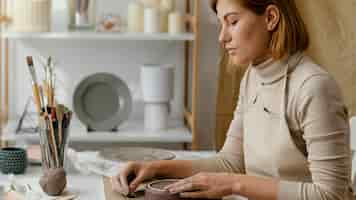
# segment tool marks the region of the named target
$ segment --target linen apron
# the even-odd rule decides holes
[[[244,130],[243,141],[244,139],[245,165],[247,174],[268,177],[275,177],[291,181],[311,181],[311,175],[309,170],[307,158],[298,148],[294,142],[288,125],[286,116],[288,79],[288,69],[297,65],[303,57],[302,55],[297,55],[299,56],[289,58],[283,78],[283,83],[282,88],[279,88],[280,92],[280,108],[279,113],[271,113],[263,104],[263,100],[261,100],[257,94],[251,98],[248,93],[248,78],[245,87],[245,102],[244,109],[245,107],[243,122]],[[284,162],[286,158],[289,162]],[[250,68],[247,73],[251,72]]]

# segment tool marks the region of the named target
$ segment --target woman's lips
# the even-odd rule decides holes
[[[235,55],[236,53],[236,49],[234,48],[229,48],[231,49],[227,49],[228,54],[231,55]]]

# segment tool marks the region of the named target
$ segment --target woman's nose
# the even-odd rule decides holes
[[[227,31],[225,27],[222,27],[220,31],[219,38],[219,42],[224,45],[225,44],[229,42],[230,40],[231,42],[231,37],[229,33]]]

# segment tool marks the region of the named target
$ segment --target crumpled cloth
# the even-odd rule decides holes
[[[117,175],[119,171],[124,165],[126,163],[120,162],[116,162],[104,159],[99,156],[99,152],[93,151],[78,152],[73,149],[69,148],[67,152],[67,159],[70,166],[67,166],[67,168],[73,168],[80,173],[86,175],[97,175],[101,176],[110,177]]]

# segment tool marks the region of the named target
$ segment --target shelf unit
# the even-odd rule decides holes
[[[138,40],[145,41],[143,40],[150,41],[194,41],[196,36],[192,33],[173,34],[163,33],[152,34],[136,33],[114,33],[92,32],[76,32],[60,32],[38,33],[18,33],[4,32],[2,35],[3,38],[12,39],[41,39],[54,40],[52,39],[59,40],[133,40],[140,41]]]
[[[166,33],[153,34],[133,33],[113,33],[91,32],[59,32],[37,33],[12,33],[1,30],[0,43],[0,132],[0,136],[4,132],[4,128],[11,126],[12,122],[9,122],[9,42],[12,40],[27,40],[31,39],[52,40],[68,39],[73,40],[141,40],[164,41],[180,41],[184,42],[184,94],[184,125],[172,130],[168,130],[165,134],[160,133],[152,134],[139,133],[142,129],[134,129],[123,134],[117,133],[116,140],[124,141],[136,141],[135,138],[139,137],[151,142],[168,141],[173,142],[172,138],[176,137],[176,141],[183,142],[187,149],[187,144],[191,144],[191,150],[198,150],[197,135],[197,114],[198,90],[200,55],[200,14],[201,0],[185,0],[186,28],[189,33],[178,34],[174,35]],[[0,23],[8,23],[12,20],[2,12],[0,18]],[[3,11],[6,6],[6,1],[12,0],[1,0],[0,10]],[[192,81],[191,95],[189,91],[189,78],[191,75]],[[80,140],[84,138],[79,136],[73,136],[72,140]],[[91,136],[93,140],[98,137],[95,134]],[[189,98],[191,98],[191,107],[189,110]],[[100,133],[101,138],[103,135],[111,133]],[[190,73],[190,61],[192,65],[192,70]],[[181,136],[177,135],[181,132]]]

